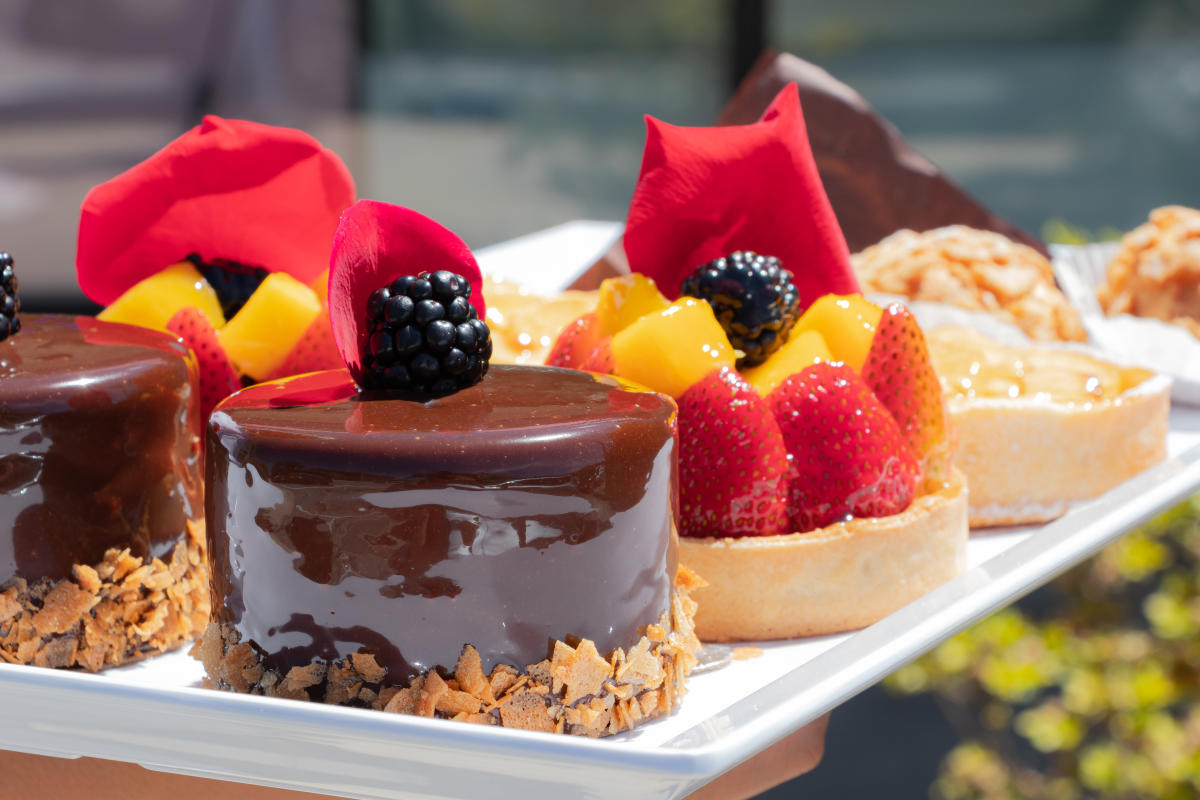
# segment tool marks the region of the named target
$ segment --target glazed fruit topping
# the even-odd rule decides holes
[[[861,374],[867,384],[897,422],[904,442],[920,463],[925,479],[933,483],[942,482],[948,477],[953,447],[953,441],[947,420],[941,384],[932,364],[923,334],[915,319],[904,305],[891,304],[883,311]]]
[[[491,333],[470,302],[471,287],[466,278],[446,270],[401,276],[370,294],[366,306],[370,332],[363,355],[362,388],[367,389],[393,389],[434,396],[445,395],[477,383],[486,374],[492,351]]]
[[[221,345],[217,333],[207,316],[195,307],[186,307],[179,310],[168,323],[166,328],[180,337],[184,343],[192,352],[197,362],[199,403],[202,419],[206,419],[219,401],[243,387],[240,378]]]
[[[760,364],[785,342],[798,315],[799,297],[790,272],[782,267],[777,258],[748,251],[737,251],[703,265],[684,280],[680,293],[707,300],[733,346],[744,353],[738,367]]]
[[[264,268],[239,263],[231,260],[219,258],[205,261],[197,254],[190,254],[186,260],[192,263],[216,293],[225,319],[231,318],[241,309],[270,273]]]
[[[315,292],[287,273],[277,272],[267,276],[237,314],[220,329],[218,334],[221,345],[237,369],[256,381],[264,380],[277,373],[281,365],[315,321],[321,317],[323,308]]]
[[[680,398],[687,389],[706,377],[713,370],[725,366],[734,367],[735,353],[708,303],[689,297],[682,297],[664,310],[643,316],[613,336],[610,347],[616,374],[674,398]]]
[[[101,320],[142,326],[166,331],[169,322],[180,309],[194,307],[206,316],[215,329],[225,325],[225,317],[217,294],[191,262],[184,261],[168,267],[136,283],[97,315]]]
[[[20,331],[21,324],[18,315],[20,308],[20,301],[18,295],[18,280],[15,275],[14,268],[14,260],[8,252],[0,252],[0,341]]]
[[[679,397],[680,534],[688,536],[745,536],[782,534],[789,532],[786,493],[788,458],[780,432],[765,401],[735,370],[725,367],[711,372]]]
[[[908,507],[915,494],[919,469],[893,417],[854,370],[839,361],[812,365],[785,380],[766,398],[781,431],[789,457],[788,505],[793,531],[806,531],[855,517],[876,517],[896,514]]]

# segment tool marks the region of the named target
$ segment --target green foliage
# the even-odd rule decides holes
[[[898,693],[933,692],[965,740],[945,758],[931,794],[944,800],[1072,800],[1088,798],[1192,798],[1200,796],[1200,495],[1132,533],[1046,587],[1037,602],[1003,610],[891,676],[885,683]]]
[[[1045,242],[1057,244],[1080,245],[1097,242],[1116,241],[1122,239],[1123,231],[1111,226],[1101,228],[1094,232],[1061,219],[1050,219],[1043,224],[1042,238]]]

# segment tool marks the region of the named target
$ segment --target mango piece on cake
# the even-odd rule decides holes
[[[200,311],[214,328],[220,328],[226,323],[217,294],[200,273],[190,262],[185,261],[169,267],[136,283],[96,316],[101,320],[131,324],[165,331],[171,319],[183,308],[194,307]]]
[[[734,367],[736,355],[708,302],[684,296],[662,311],[643,316],[612,337],[611,348],[615,374],[677,398],[715,369],[725,366]]]
[[[259,382],[276,373],[323,309],[315,291],[286,273],[278,272],[268,276],[234,317],[218,333],[220,343],[239,371]]]

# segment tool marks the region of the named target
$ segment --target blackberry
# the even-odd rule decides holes
[[[476,383],[486,374],[492,351],[490,331],[469,301],[471,286],[465,278],[446,269],[398,278],[369,296],[366,310],[370,330],[360,382],[364,389],[392,389],[437,396],[448,394]]]
[[[192,254],[186,257],[196,268],[214,290],[226,319],[231,319],[245,304],[254,292],[270,273],[265,268],[247,265],[225,259],[215,259],[206,262],[198,254]]]
[[[799,313],[799,297],[790,272],[783,268],[776,257],[757,254],[751,251],[737,251],[699,267],[683,281],[680,293],[705,300],[709,303],[733,346],[745,354],[738,362],[739,367],[760,364],[786,341]]]
[[[0,252],[0,341],[17,332],[21,329],[20,319],[17,315],[20,310],[20,301],[18,295],[18,280],[15,275],[13,257],[7,252]]]

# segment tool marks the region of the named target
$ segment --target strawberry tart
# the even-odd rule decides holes
[[[332,330],[347,368],[263,382],[220,403],[209,420],[207,457],[214,616],[198,650],[211,680],[222,689],[539,731],[598,736],[622,731],[674,709],[700,644],[693,633],[690,572],[679,570],[674,501],[677,478],[674,402],[620,379],[540,366],[490,366],[491,342],[475,259],[462,241],[435,222],[407,209],[361,200],[344,214],[335,238],[329,297]]]
[[[679,405],[681,560],[708,583],[696,591],[698,635],[716,641],[793,637],[854,629],[875,621],[959,573],[965,564],[967,490],[952,464],[954,438],[921,330],[903,305],[881,308],[861,298],[848,253],[808,152],[795,86],[784,90],[755,125],[719,128],[682,129],[651,119],[641,175],[626,224],[625,249],[633,274],[603,282],[596,308],[565,328],[546,363],[615,374],[674,397]]]

